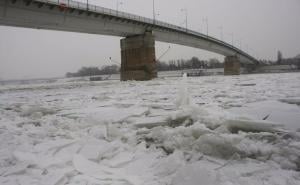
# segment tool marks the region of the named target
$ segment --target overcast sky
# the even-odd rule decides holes
[[[232,32],[234,36],[234,44],[249,53],[260,59],[275,59],[278,50],[282,51],[284,57],[293,57],[300,53],[300,0],[183,0],[155,0],[156,7],[157,19],[178,25],[184,23],[184,12],[179,10],[185,7],[188,11],[188,27],[196,31],[206,32],[206,23],[202,20],[208,17],[208,29],[210,35],[219,38],[221,37],[221,25],[223,28],[223,39],[231,44]],[[31,29],[8,27],[0,26],[0,79],[38,78],[43,77],[55,77],[64,76],[66,72],[74,72],[83,66],[95,66],[110,65],[109,57],[112,57],[115,61],[120,61],[120,38],[107,36],[77,33]],[[171,45],[171,50],[161,59],[164,60],[197,57],[201,59],[207,59],[212,57],[216,57],[223,60],[222,56],[197,49],[175,45]],[[119,6],[119,10],[147,17],[152,18],[152,0],[119,0],[123,4]],[[91,4],[94,4],[109,8],[116,9],[117,0],[89,0]],[[168,48],[169,44],[156,42],[156,56],[158,57]]]

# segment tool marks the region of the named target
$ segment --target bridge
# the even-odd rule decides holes
[[[224,66],[224,75],[236,75],[240,74],[240,63],[251,64],[258,64],[258,60],[245,52],[227,43],[207,35],[202,34],[198,32],[164,22],[136,15],[97,6],[69,0],[0,0],[0,25],[12,26],[30,28],[67,31],[106,35],[122,37],[121,42],[121,80],[149,80],[157,77],[155,50],[155,41],[165,42],[188,46],[201,49],[220,54],[225,56]]]

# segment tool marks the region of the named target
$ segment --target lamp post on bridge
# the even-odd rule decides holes
[[[207,17],[203,19],[203,22],[207,23],[206,24],[206,33],[208,38],[208,18]]]
[[[232,40],[232,44],[230,45],[234,46],[234,34],[233,33],[229,33],[230,36],[231,34]]]
[[[236,47],[241,50],[242,50],[242,40],[240,39],[236,39]]]
[[[119,7],[121,5],[123,5],[123,2],[121,2],[118,0],[117,0],[116,9],[118,15]]]
[[[242,50],[242,39],[240,39],[239,42],[240,46],[240,50]]]
[[[185,12],[185,18],[186,32],[188,29],[188,10],[185,8],[180,10],[183,12]]]
[[[223,26],[218,27],[220,30],[220,40],[223,41]]]
[[[155,12],[155,0],[153,0],[153,24],[155,24],[156,13]]]
[[[245,48],[246,46],[245,50],[248,54],[249,50],[248,44],[246,44]]]

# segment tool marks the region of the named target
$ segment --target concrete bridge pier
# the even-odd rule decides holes
[[[145,34],[141,35],[132,36],[121,39],[121,81],[132,80],[136,80],[140,81],[145,80],[150,80],[157,77],[156,61],[155,50],[155,41],[154,37],[151,32],[146,32]]]
[[[224,66],[224,75],[240,75],[240,60],[238,56],[227,56],[225,57]]]

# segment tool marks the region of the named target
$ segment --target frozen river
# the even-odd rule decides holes
[[[117,185],[199,185],[223,185],[255,184],[260,185],[287,184],[296,185],[300,184],[300,73],[284,73],[280,74],[263,74],[232,76],[212,76],[187,78],[181,77],[161,78],[145,82],[126,82],[112,81],[92,82],[67,79],[62,79],[49,83],[14,85],[1,85],[0,90],[0,184],[7,185],[61,185],[65,184],[92,185],[112,184]]]

